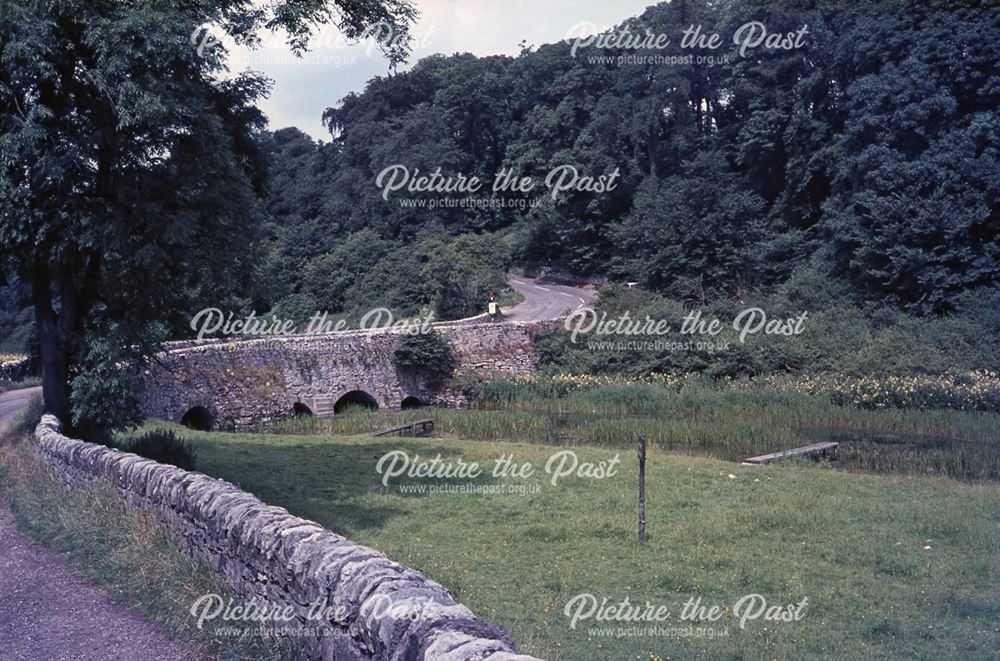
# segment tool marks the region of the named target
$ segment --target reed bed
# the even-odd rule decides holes
[[[582,387],[564,379],[560,381],[492,382],[473,393],[472,409],[425,409],[400,412],[357,409],[326,419],[299,417],[258,426],[257,432],[338,436],[363,433],[429,417],[434,419],[439,434],[472,440],[631,448],[640,434],[654,445],[672,451],[711,456],[732,461],[822,440],[841,442],[838,466],[854,470],[911,474],[942,474],[965,480],[1000,480],[1000,417],[996,413],[949,408],[921,409],[847,406],[821,387],[793,388],[786,383],[758,382],[709,383],[698,379],[683,381],[582,381]]]

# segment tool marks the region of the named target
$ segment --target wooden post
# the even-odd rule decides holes
[[[639,510],[638,539],[644,542],[646,537],[645,532],[646,523],[645,516],[645,471],[646,449],[646,439],[640,434],[638,441],[639,477]]]

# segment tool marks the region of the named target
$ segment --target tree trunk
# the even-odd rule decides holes
[[[53,307],[49,273],[44,266],[35,270],[32,279],[32,291],[40,353],[42,377],[42,388],[46,412],[55,415],[67,426],[71,422],[68,386],[67,359],[68,350],[67,339],[61,328]]]

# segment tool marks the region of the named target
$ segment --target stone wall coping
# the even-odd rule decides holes
[[[207,348],[230,345],[244,347],[263,344],[277,343],[302,344],[306,346],[311,340],[320,341],[345,338],[366,338],[384,336],[395,336],[413,334],[405,330],[391,329],[354,329],[324,333],[281,335],[241,338],[208,338],[200,340],[179,340],[164,342],[162,346],[162,353],[174,354],[194,349]],[[499,330],[506,326],[522,328],[539,327],[554,323],[553,321],[515,321],[493,322],[470,322],[462,320],[453,322],[439,322],[432,324],[433,328],[444,330],[458,329],[463,330]]]
[[[187,553],[207,560],[228,586],[245,597],[266,595],[269,602],[293,606],[299,614],[321,598],[337,609],[334,618],[321,624],[329,630],[329,636],[308,641],[311,655],[324,659],[371,659],[381,661],[541,661],[533,656],[518,654],[507,630],[478,619],[467,607],[456,602],[444,587],[374,549],[357,544],[310,521],[290,514],[283,508],[271,506],[224,480],[166,465],[129,453],[63,436],[58,418],[45,414],[35,431],[35,455],[54,475],[71,485],[106,479],[124,499],[152,513]]]

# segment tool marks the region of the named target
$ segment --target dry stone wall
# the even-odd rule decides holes
[[[22,359],[0,363],[0,383],[11,382],[17,382],[31,375],[37,374],[37,367],[33,358],[24,358]]]
[[[36,430],[36,456],[60,481],[77,486],[97,480],[109,482],[125,500],[152,513],[186,552],[207,562],[229,587],[247,599],[254,598],[271,608],[290,606],[302,628],[316,628],[315,635],[302,639],[312,658],[336,661],[539,661],[531,656],[518,655],[507,631],[478,619],[466,606],[456,603],[444,587],[373,549],[359,545],[279,507],[270,506],[227,482],[64,436],[56,418],[46,414]],[[330,617],[317,622],[309,616],[309,609],[318,602],[330,606]]]

